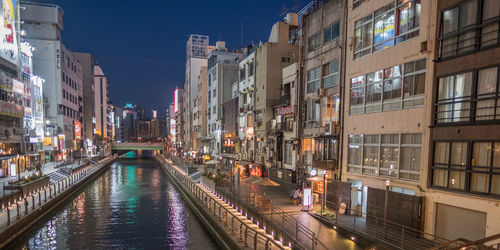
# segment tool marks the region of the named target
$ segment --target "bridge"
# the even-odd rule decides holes
[[[122,143],[113,143],[112,146],[112,150],[115,151],[136,151],[134,150],[151,151],[162,150],[162,144],[160,143],[146,143],[128,142],[124,142]]]

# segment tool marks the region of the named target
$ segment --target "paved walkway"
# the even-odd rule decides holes
[[[57,167],[63,162],[48,162],[43,164],[42,169],[43,175],[47,175],[60,169]],[[0,198],[4,196],[5,195],[9,194],[9,192],[15,192],[12,190],[5,190],[5,193],[3,188],[10,180],[14,180],[17,179],[17,175],[16,177],[8,177],[0,178]],[[80,166],[80,160],[77,160],[72,163],[73,164],[65,165],[64,168],[75,168],[79,166]],[[36,170],[30,170],[32,171],[27,171],[23,172],[20,174],[21,178],[32,175],[35,171]]]

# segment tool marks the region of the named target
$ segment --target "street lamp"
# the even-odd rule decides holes
[[[390,180],[386,180],[385,198],[384,215],[384,224],[385,228],[387,224],[388,212],[389,194],[390,184]]]

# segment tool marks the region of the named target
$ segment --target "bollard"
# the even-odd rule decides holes
[[[35,205],[34,194],[30,197],[32,197],[32,207],[34,211],[35,209]]]
[[[17,214],[17,218],[20,218],[20,208],[19,203],[16,202]]]
[[[7,208],[7,223],[10,224],[10,209],[8,205]]]
[[[38,192],[39,202],[39,206],[41,206],[41,191]]]
[[[24,199],[25,209],[25,215],[29,214],[28,213],[28,204],[29,206],[27,198]]]

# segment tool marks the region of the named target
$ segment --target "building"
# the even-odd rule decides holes
[[[109,129],[108,122],[108,110],[109,112],[108,104],[109,100],[108,95],[109,86],[108,84],[108,80],[99,64],[95,64],[94,69],[94,75],[95,97],[94,101],[95,105],[95,129],[96,143],[98,144],[109,140],[110,138],[108,130]]]
[[[423,230],[424,210],[433,209],[425,205],[423,196],[427,194],[428,175],[427,166],[430,145],[429,138],[431,122],[430,112],[433,108],[432,97],[434,64],[433,47],[430,42],[436,39],[435,34],[427,29],[435,27],[436,15],[435,10],[437,1],[421,0],[398,1],[383,0],[360,2],[360,5],[348,5],[345,60],[345,83],[343,104],[342,165],[341,181],[349,183],[339,193],[352,191],[350,197],[339,197],[329,202],[350,204],[350,208],[362,214],[383,218],[386,212],[388,219],[412,228]],[[380,202],[388,195],[387,204]],[[400,207],[412,207],[401,211]]]
[[[255,149],[254,142],[254,101],[255,93],[254,95],[255,87],[255,48],[249,46],[245,51],[244,56],[239,63],[238,91],[239,95],[238,100],[239,109],[238,122],[239,150],[239,158],[238,165],[245,166],[253,162]]]
[[[207,98],[208,92],[207,88],[208,80],[207,67],[203,65],[200,69],[200,73],[198,77],[198,93],[197,97],[194,102],[193,119],[193,133],[195,133],[193,143],[193,147],[198,154],[204,154],[208,153],[209,143],[210,145],[207,135]]]
[[[301,109],[305,111],[302,115],[304,123],[301,124],[301,134],[302,140],[301,144],[303,157],[300,172],[309,176],[319,176],[320,180],[312,182],[314,192],[322,194],[323,175],[328,176],[328,179],[338,180],[340,176],[339,157],[340,113],[341,90],[344,84],[343,78],[344,52],[346,38],[345,33],[345,1],[328,1],[327,3],[309,8],[310,14],[303,17],[302,30],[304,39],[301,54],[301,60],[304,66],[300,94],[304,98],[300,100]]]
[[[95,104],[94,81],[94,65],[95,63],[92,54],[88,53],[78,52],[73,52],[73,55],[77,58],[79,62],[82,67],[82,73],[83,103],[82,126],[82,138],[84,141],[84,146],[87,150],[87,153],[91,151],[90,149],[93,145],[94,137],[95,122],[92,121],[96,117],[95,112]]]
[[[298,63],[294,63],[284,68],[283,67],[280,103],[273,107],[274,118],[271,122],[270,138],[276,139],[276,147],[273,151],[275,152],[275,160],[276,167],[269,170],[269,178],[289,183],[297,183],[297,175],[298,171],[297,164],[299,160],[299,147],[300,143],[299,130],[302,120],[298,119],[299,95],[298,96],[299,83],[298,79],[299,73]]]
[[[152,134],[151,131],[151,125],[152,121],[144,120],[137,120],[136,125],[137,123],[137,140],[139,141],[143,140],[150,139]]]
[[[32,43],[26,40],[22,40],[20,36],[20,18],[18,14],[19,6],[15,5],[2,5],[2,17],[4,21],[5,35],[1,42],[0,59],[0,177],[16,176],[27,169],[31,169],[40,165],[42,160],[41,143],[44,139],[43,134],[43,101],[42,96],[43,78],[33,76]]]
[[[66,160],[73,150],[78,150],[81,146],[81,137],[80,132],[81,120],[80,115],[83,97],[82,84],[82,69],[76,57],[61,43],[61,33],[63,29],[63,12],[59,6],[33,3],[23,3],[20,10],[22,22],[22,29],[27,33],[25,40],[37,49],[33,53],[33,73],[46,80],[43,89],[44,106],[45,136],[44,142],[45,156],[46,160]]]
[[[125,141],[125,131],[126,127],[124,118],[123,113],[124,115],[124,109],[120,107],[116,106],[114,106],[114,120],[115,118],[114,127],[115,135],[113,140],[117,142],[121,142]]]
[[[234,51],[230,52],[225,46],[225,42],[218,41],[214,50],[209,53],[208,58],[207,75],[208,73],[207,98],[207,133],[210,141],[208,153],[215,157],[219,157],[221,152],[222,144],[221,139],[223,131],[222,130],[223,103],[232,99],[232,84],[237,81],[238,73],[238,63],[241,58],[242,54]]]
[[[299,48],[291,38],[297,26],[297,19],[292,18],[284,22],[278,22],[274,24],[270,33],[269,40],[255,49],[255,86],[253,92],[254,100],[254,127],[253,125],[254,137],[253,135],[255,151],[254,164],[250,174],[264,177],[268,177],[269,168],[276,168],[276,157],[273,150],[282,145],[277,145],[277,141],[269,138],[271,131],[272,120],[274,120],[273,107],[281,102],[281,85],[283,81],[282,69],[298,61],[299,55]]]
[[[227,170],[232,170],[233,165],[238,159],[238,150],[239,152],[238,143],[239,145],[238,130],[239,107],[238,103],[239,97],[238,87],[239,83],[236,78],[235,81],[232,85],[231,90],[231,99],[224,102],[222,106],[221,129],[222,130],[221,137],[221,149],[220,154],[222,157],[222,167]]]
[[[137,128],[136,130],[137,124],[136,125],[137,117],[137,113],[135,109],[135,105],[128,103],[123,107],[122,119],[123,118],[124,123],[122,124],[124,132],[124,141],[135,141],[137,137]]]
[[[185,150],[193,151],[193,142],[196,137],[196,133],[192,133],[193,120],[194,112],[193,114],[194,102],[198,95],[198,82],[201,66],[207,66],[207,57],[210,50],[209,41],[209,37],[204,35],[191,34],[186,44],[186,60],[185,77],[183,103],[183,123],[185,127],[182,129],[183,133],[182,133]]]
[[[499,205],[500,184],[500,121],[500,86],[499,81],[500,47],[498,23],[500,10],[500,1],[486,0],[457,1],[443,0],[437,1],[437,13],[432,16],[437,21],[436,30],[432,30],[432,34],[435,38],[429,40],[428,48],[435,51],[432,55],[435,65],[435,77],[425,79],[429,81],[425,89],[427,105],[425,111],[430,124],[430,142],[425,142],[430,150],[429,158],[423,158],[423,163],[429,166],[428,173],[420,174],[430,178],[424,184],[428,184],[429,188],[425,190],[425,231],[451,240],[461,237],[470,240],[476,240],[497,234],[500,230],[500,209]],[[426,2],[422,1],[422,11]],[[422,27],[429,26],[422,23]]]

